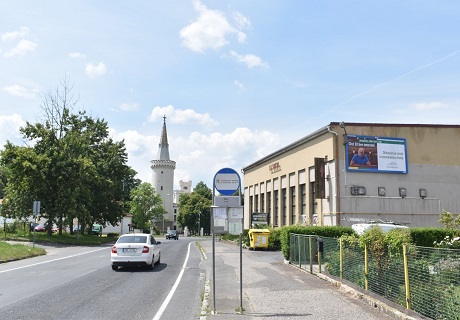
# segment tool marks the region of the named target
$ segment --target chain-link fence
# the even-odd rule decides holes
[[[390,255],[386,252],[370,254],[367,249],[354,244],[344,244],[339,239],[331,238],[323,238],[319,240],[318,236],[290,234],[290,263],[313,273],[325,273],[343,279],[425,316],[438,320],[451,319],[460,320],[460,250],[406,246],[398,253]],[[318,244],[322,241],[322,252],[318,252]]]

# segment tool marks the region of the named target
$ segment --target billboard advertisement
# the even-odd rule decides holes
[[[366,136],[354,135],[346,135],[346,170],[356,172],[371,172],[408,174],[408,167],[406,143],[406,139],[401,138]]]

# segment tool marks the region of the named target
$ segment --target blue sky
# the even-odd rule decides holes
[[[138,178],[150,182],[151,176],[150,161],[156,158],[163,118],[166,114],[171,159],[176,161],[175,182],[192,180],[193,185],[203,180],[210,188],[215,173],[224,166],[238,170],[333,121],[386,123],[460,124],[460,4],[456,1],[383,1],[237,0],[233,1],[201,0],[111,1],[5,0],[0,3],[0,146],[8,140],[22,145],[17,131],[27,121],[34,122],[43,118],[41,96],[57,88],[67,75],[73,86],[72,93],[79,97],[76,110],[86,110],[90,115],[107,120],[114,140],[125,140],[130,164],[138,173]]]

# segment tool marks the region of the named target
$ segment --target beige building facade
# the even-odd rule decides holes
[[[250,228],[254,221],[252,217],[264,212],[268,219],[268,224],[274,227],[299,224],[310,225],[351,225],[354,220],[367,219],[376,219],[399,222],[413,227],[420,226],[441,226],[438,222],[440,213],[444,210],[454,213],[460,213],[460,125],[391,124],[332,122],[326,126],[297,141],[243,168],[244,194],[244,228]],[[358,163],[350,161],[355,158]]]

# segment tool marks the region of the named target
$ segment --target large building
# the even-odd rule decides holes
[[[373,219],[389,220],[414,226],[441,226],[438,222],[440,213],[444,210],[454,213],[460,213],[460,125],[392,124],[331,122],[330,124],[295,142],[243,168],[244,180],[244,227],[249,228],[252,223],[253,213],[265,213],[268,217],[268,223],[274,227],[298,224],[327,225],[351,225],[354,220]]]

